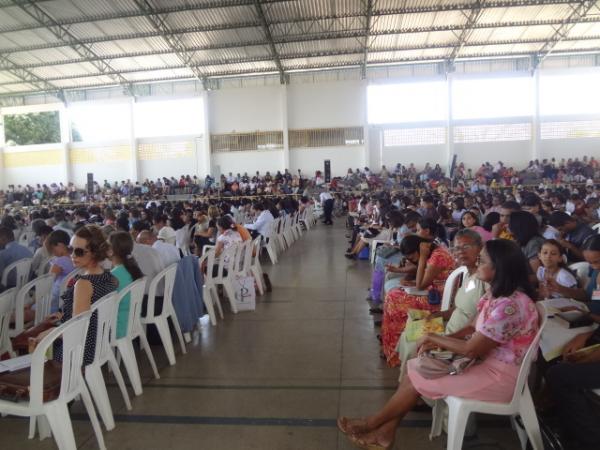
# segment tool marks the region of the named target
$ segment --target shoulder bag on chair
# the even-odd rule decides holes
[[[0,399],[16,402],[23,401],[29,399],[31,370],[27,368],[12,372],[7,372],[0,374]],[[58,398],[60,393],[62,373],[62,364],[52,360],[45,362],[44,371],[44,375],[42,391],[42,399],[44,403]]]
[[[253,311],[256,307],[255,298],[256,300],[255,282],[253,276],[243,276],[239,277],[236,277],[234,281],[235,297],[236,306],[239,311]]]
[[[451,352],[442,352],[430,350],[422,353],[418,356],[416,370],[424,379],[435,379],[450,375],[457,375],[462,373],[470,367],[478,362],[478,360],[455,354]]]

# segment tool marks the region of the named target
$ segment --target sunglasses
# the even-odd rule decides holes
[[[85,254],[89,252],[89,250],[82,248],[77,247],[73,247],[69,246],[68,249],[71,254],[76,257],[80,258],[84,256]]]

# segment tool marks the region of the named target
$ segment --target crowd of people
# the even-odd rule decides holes
[[[596,229],[600,221],[600,185],[587,181],[580,185],[557,184],[553,186],[517,187],[508,191],[489,189],[467,190],[458,188],[440,190],[434,185],[413,193],[382,191],[346,197],[349,212],[346,237],[350,240],[346,258],[369,258],[369,248],[377,242],[385,242],[375,250],[368,298],[381,345],[381,356],[390,367],[400,367],[399,388],[383,408],[371,416],[355,419],[340,417],[338,427],[360,448],[391,448],[398,423],[422,398],[439,399],[450,395],[490,402],[509,402],[512,398],[521,363],[538,330],[540,320],[534,303],[553,298],[568,298],[580,301],[581,313],[592,321],[600,324],[600,235]],[[600,414],[592,389],[600,389],[600,349],[593,347],[586,354],[578,351],[600,342],[600,331],[586,331],[567,343],[561,357],[538,363],[541,380],[538,395],[548,400],[540,403],[540,417],[550,422],[569,448],[597,448],[600,440],[597,424]],[[437,353],[454,355],[461,364],[456,372],[433,376],[430,361]],[[419,318],[432,326],[442,318],[443,332],[425,332],[415,338],[414,327]],[[490,186],[499,170],[481,166],[481,185]],[[466,269],[457,285],[446,287],[446,281],[452,272],[459,267]],[[440,311],[445,289],[451,289],[454,299],[450,310]],[[570,265],[583,262],[589,265],[580,279]],[[561,176],[562,165],[544,175]],[[576,169],[597,167],[594,159]],[[545,170],[533,163],[530,171]]]

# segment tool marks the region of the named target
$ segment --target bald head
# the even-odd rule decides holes
[[[152,231],[148,230],[143,230],[138,234],[137,239],[136,238],[138,244],[153,245],[155,241],[156,242],[157,239],[155,234]]]

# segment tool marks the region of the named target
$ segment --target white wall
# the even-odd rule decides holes
[[[282,168],[283,155],[281,150],[266,151],[246,151],[223,153],[216,153],[212,155],[213,174],[222,174],[227,175],[230,171],[234,174],[247,172],[250,176],[257,171],[264,175],[266,171],[270,171],[272,175]],[[220,171],[217,171],[216,166],[220,166]]]
[[[428,162],[432,167],[439,163],[442,168],[445,168],[447,156],[447,150],[445,145],[424,145],[422,146],[406,146],[384,147],[382,153],[382,162],[389,170],[394,168],[399,162],[407,167],[410,163],[414,163],[417,170],[422,169]],[[377,171],[380,167],[374,168]]]
[[[493,164],[497,161],[502,161],[506,167],[512,167],[517,170],[524,169],[532,158],[532,145],[530,141],[508,141],[506,142],[491,142],[467,144],[455,144],[454,147],[458,163],[464,163],[466,168],[478,169],[484,162],[489,162]]]
[[[584,156],[594,156],[597,160],[600,155],[600,138],[580,138],[576,139],[545,139],[539,141],[540,158],[542,159],[546,158],[550,159],[554,157],[559,160],[562,158],[581,158]]]
[[[131,158],[123,159],[113,159],[114,154],[109,153],[114,149],[119,149],[119,152],[124,153],[126,146],[130,153],[130,145],[129,141],[95,144],[85,143],[77,143],[71,144],[71,153],[81,149],[88,150],[91,154],[92,160],[80,163],[72,162],[70,170],[71,178],[75,185],[83,187],[87,182],[87,173],[94,173],[94,181],[96,181],[101,185],[105,179],[110,182],[126,180],[132,178],[132,162]]]
[[[63,169],[62,165],[44,165],[46,166],[28,167],[24,167],[4,168],[4,175],[0,183],[0,189],[4,189],[12,184],[16,186],[20,185],[24,186],[28,184],[35,187],[36,184],[45,184],[49,185],[54,182],[58,183],[62,181],[62,177]]]
[[[295,173],[301,168],[303,174],[307,176],[313,176],[317,170],[324,171],[324,160],[329,159],[331,162],[331,170],[332,176],[344,176],[349,168],[355,169],[363,166],[364,146],[351,146],[347,147],[306,148],[290,150],[290,172]]]

